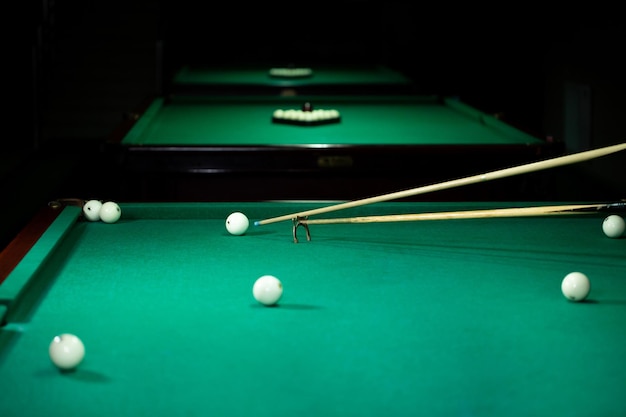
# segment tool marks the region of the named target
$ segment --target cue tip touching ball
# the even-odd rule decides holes
[[[93,199],[87,201],[83,206],[82,211],[83,209],[83,214],[86,219],[90,221],[96,221],[100,220],[100,211],[102,207],[102,202],[98,200]]]
[[[101,221],[105,223],[115,223],[120,219],[121,215],[121,209],[117,203],[110,201],[103,203],[100,209],[99,216]]]
[[[602,228],[605,235],[610,238],[619,238],[623,236],[626,229],[626,221],[620,216],[615,214],[611,214],[605,218],[602,224]]]
[[[256,280],[253,286],[253,295],[256,301],[267,306],[272,306],[276,305],[282,296],[283,292],[283,286],[281,281],[276,277],[272,275],[263,275]]]
[[[577,302],[585,300],[590,292],[591,287],[589,278],[583,272],[571,272],[566,275],[562,281],[561,288],[563,294],[568,300]]]
[[[51,360],[56,367],[63,371],[68,371],[76,369],[84,359],[85,353],[85,348],[83,343],[80,338],[75,335],[67,333],[66,333],[55,336],[49,346],[49,355]]]
[[[247,216],[241,212],[232,212],[227,218],[225,224],[227,230],[230,234],[235,235],[242,235],[248,230],[249,224],[249,220]]]

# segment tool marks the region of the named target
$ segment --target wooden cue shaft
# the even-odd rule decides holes
[[[626,149],[626,142],[593,150],[586,151],[522,165],[481,174],[434,184],[411,189],[333,205],[291,214],[266,219],[254,222],[255,226],[290,220],[299,217],[303,217],[345,209],[417,195],[482,182],[543,170],[580,162],[600,157],[621,151]]]
[[[576,211],[586,209],[599,209],[609,206],[606,204],[586,204],[584,205],[567,205],[509,208],[439,212],[385,215],[353,217],[349,218],[310,219],[301,219],[298,223],[310,225],[315,224],[361,223],[379,223],[388,222],[423,221],[487,218],[520,217],[579,214],[588,213],[594,213],[594,211]]]

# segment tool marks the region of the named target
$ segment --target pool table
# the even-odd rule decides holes
[[[385,65],[368,65],[278,65],[272,66],[250,65],[226,66],[206,66],[190,65],[184,66],[174,74],[169,91],[176,94],[213,94],[217,93],[286,95],[301,94],[372,94],[411,93],[414,89],[414,83],[402,73]],[[298,76],[298,71],[306,71],[306,75]]]
[[[529,162],[558,154],[562,147],[513,127],[456,99],[436,96],[398,95],[390,96],[360,96],[346,95],[279,97],[255,96],[175,96],[151,99],[110,142],[118,153],[129,200],[143,196],[146,201],[182,200],[197,201],[267,199],[352,199],[469,175]],[[311,103],[314,109],[336,109],[340,115],[340,123],[314,126],[298,126],[273,123],[274,110],[300,109],[306,103]],[[527,183],[529,176],[502,183],[498,195],[497,186],[489,187],[485,199],[520,198],[520,189],[533,189]],[[475,200],[475,188],[471,197],[461,198]]]
[[[605,213],[540,217],[330,225],[311,225],[311,240],[293,241],[291,221],[251,226],[243,236],[230,235],[225,228],[226,216],[239,210],[255,221],[324,206],[333,202],[120,203],[122,218],[116,223],[89,222],[81,217],[80,203],[46,208],[29,229],[32,243],[17,256],[3,256],[1,264],[16,261],[0,285],[0,416],[210,416],[485,416],[625,416],[624,389],[626,385],[626,238],[609,239],[600,230]],[[354,207],[333,215],[393,214],[533,205],[537,203],[463,202],[393,202]],[[57,333],[75,333],[86,344],[86,358],[74,372],[61,372],[52,365],[46,350]],[[285,288],[276,307],[261,306],[252,296],[253,282],[265,273],[277,276]],[[560,292],[562,277],[575,270],[590,276],[592,291],[585,302],[569,302]]]

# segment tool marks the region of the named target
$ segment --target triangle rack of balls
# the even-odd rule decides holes
[[[302,78],[311,77],[313,74],[313,69],[306,67],[276,67],[270,69],[269,72],[270,77],[279,78]]]
[[[334,109],[313,109],[313,107],[310,103],[306,103],[299,109],[277,109],[273,112],[272,123],[285,124],[304,126],[316,126],[337,123],[341,122],[341,116],[338,110]]]

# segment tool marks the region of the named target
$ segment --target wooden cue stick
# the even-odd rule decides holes
[[[264,225],[281,221],[291,220],[299,217],[303,217],[345,209],[412,196],[482,182],[543,170],[580,162],[600,157],[621,151],[626,149],[626,143],[606,147],[563,156],[513,167],[467,177],[434,184],[411,189],[338,204],[286,215],[255,221],[254,226]]]
[[[586,214],[595,213],[601,210],[613,208],[622,208],[626,207],[626,203],[616,203],[608,204],[605,203],[601,204],[590,204],[568,205],[544,206],[513,208],[487,209],[444,212],[437,212],[368,216],[345,218],[313,219],[314,220],[304,219],[297,220],[301,224],[327,224],[350,223],[377,223],[388,222],[421,221],[487,218],[520,217],[557,215]]]

